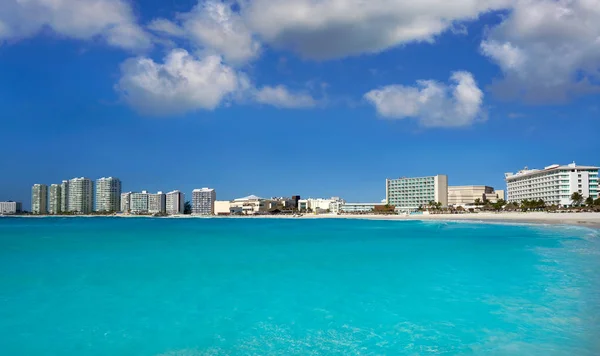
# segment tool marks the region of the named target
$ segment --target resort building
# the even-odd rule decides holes
[[[298,209],[302,211],[303,210],[309,210],[316,213],[323,213],[327,212],[336,213],[336,214],[340,212],[340,207],[346,202],[339,197],[332,197],[328,199],[319,198],[315,199],[314,198],[302,199],[298,201]]]
[[[50,187],[49,191],[49,195],[48,212],[51,214],[58,214],[62,212],[62,204],[61,197],[62,199],[61,189],[61,185],[57,184],[52,184]]]
[[[124,213],[130,213],[131,209],[131,198],[132,192],[125,192],[127,193],[122,193],[120,199],[120,211]]]
[[[579,166],[574,163],[566,165],[560,165],[556,164],[548,166],[543,169],[528,169],[527,167],[515,174],[506,172],[505,177],[507,185],[507,201],[510,202],[520,203],[524,200],[537,200],[541,199],[547,204],[554,204],[562,206],[567,206],[572,204],[571,197],[573,193],[577,192],[581,194],[584,198],[591,197],[595,199],[598,197],[598,173],[599,167],[591,166]]]
[[[69,191],[68,196],[68,211],[83,214],[90,214],[93,210],[93,183],[90,179],[83,177],[79,178],[73,178],[68,183],[68,187]]]
[[[500,190],[494,190],[494,188],[489,186],[476,186],[452,186],[448,187],[448,206],[470,206],[475,205],[476,200],[482,203],[487,202],[496,203],[499,199],[504,199],[504,191]]]
[[[204,215],[206,216],[214,214],[214,203],[216,199],[216,193],[214,189],[206,188],[192,190],[192,214],[197,215]]]
[[[9,201],[7,202],[0,202],[0,215],[11,215],[18,214],[22,212],[22,203],[18,202]]]
[[[61,184],[61,202],[60,208],[61,212],[65,212],[69,211],[68,199],[69,193],[69,181],[65,180],[63,180]]]
[[[47,205],[48,197],[47,186],[43,184],[35,184],[32,188],[32,214],[47,214]]]
[[[185,197],[183,193],[177,190],[170,192],[166,194],[166,213],[170,215],[183,214],[185,205]]]
[[[143,214],[148,213],[149,207],[148,203],[149,199],[149,195],[147,191],[143,191],[140,193],[132,193],[130,197],[130,212],[133,214]]]
[[[370,213],[374,211],[376,206],[385,206],[385,203],[346,203],[341,206],[341,213],[348,214],[361,214]]]
[[[110,177],[106,178],[101,178],[96,181],[96,211],[101,212],[116,212],[120,210],[121,186],[121,181],[117,178]]]
[[[246,215],[265,214],[270,208],[270,200],[266,199],[253,195],[245,197],[236,199],[230,203],[230,211],[233,213],[240,213]]]
[[[386,180],[386,202],[391,205],[395,206],[397,211],[416,211],[420,206],[424,206],[428,204],[432,201],[441,203],[443,207],[448,206],[448,177],[445,175],[427,176],[426,177],[389,179]]]
[[[148,212],[154,214],[165,214],[166,212],[166,195],[162,192],[158,192],[155,194],[149,194],[148,197]]]
[[[230,206],[230,202],[228,201],[215,201],[214,204],[214,215],[230,215],[231,213]]]

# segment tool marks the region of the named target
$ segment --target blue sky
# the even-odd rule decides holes
[[[598,164],[596,139],[600,126],[600,43],[600,2],[593,0],[510,0],[458,1],[352,0],[157,1],[93,0],[29,1],[7,0],[0,4],[0,129],[4,149],[1,158],[0,200],[19,200],[29,207],[31,184],[50,184],[78,176],[90,177],[115,176],[122,180],[124,190],[185,191],[207,186],[216,188],[219,200],[252,194],[261,195],[341,196],[351,201],[377,201],[385,197],[384,178],[447,174],[451,185],[482,184],[504,188],[503,173],[528,167],[541,167],[554,163]]]

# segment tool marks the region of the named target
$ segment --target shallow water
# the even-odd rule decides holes
[[[600,355],[600,237],[596,231],[579,228],[401,221],[243,219],[1,218],[0,225],[0,355],[10,355],[384,355]]]

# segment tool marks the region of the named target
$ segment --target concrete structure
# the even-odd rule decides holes
[[[127,193],[122,193],[120,199],[120,211],[124,213],[130,213],[131,209],[131,198],[132,192],[125,192]]]
[[[228,201],[215,201],[214,204],[214,215],[230,215],[231,213],[230,206],[230,202]]]
[[[599,167],[591,166],[579,166],[574,163],[566,165],[560,165],[556,164],[548,166],[543,169],[530,169],[526,168],[516,173],[506,173],[505,177],[507,185],[507,201],[519,203],[526,199],[531,200],[537,200],[541,199],[547,204],[554,204],[562,206],[572,205],[571,196],[574,192],[579,192],[584,198],[591,197],[597,199],[599,190],[598,183],[598,173]]]
[[[162,192],[158,192],[155,194],[149,194],[148,197],[148,212],[154,214],[165,214],[166,212],[166,195]]]
[[[427,205],[430,201],[439,202],[443,207],[448,206],[448,178],[445,174],[425,177],[389,179],[386,180],[386,201],[391,205],[395,206],[397,211],[412,211],[416,210],[421,206]]]
[[[348,214],[357,214],[372,213],[376,206],[385,206],[385,203],[346,203],[341,206],[341,213]]]
[[[341,205],[342,205],[346,202],[339,197],[332,197],[328,199],[318,198],[299,199],[298,204],[298,209],[302,211],[303,210],[309,210],[313,212],[322,213],[326,212],[339,213]]]
[[[49,189],[49,193],[48,212],[51,214],[58,214],[62,212],[62,202],[61,185],[56,184],[52,184]]]
[[[68,184],[69,188],[68,199],[68,211],[81,214],[90,214],[93,210],[93,183],[90,179],[83,177],[79,178],[74,178],[70,180]]]
[[[60,208],[61,212],[68,212],[69,210],[68,200],[69,192],[69,183],[67,180],[63,180],[61,184],[61,203]]]
[[[170,215],[184,214],[185,201],[185,197],[183,193],[177,190],[170,192],[166,194],[166,213]]]
[[[192,214],[197,215],[201,215],[208,216],[214,214],[214,203],[216,199],[216,193],[214,189],[208,188],[202,188],[193,190],[192,195]]]
[[[475,200],[479,199],[481,203],[488,201],[495,204],[500,199],[504,199],[504,191],[495,191],[493,187],[485,186],[450,186],[448,189],[448,206],[470,206],[475,205]]]
[[[267,213],[270,207],[270,200],[266,199],[253,195],[245,197],[236,199],[230,203],[230,211],[247,215],[263,214]]]
[[[110,177],[106,178],[104,177],[96,180],[96,211],[101,212],[116,212],[120,210],[121,206],[120,202],[121,194],[121,181],[117,178]]]
[[[22,203],[18,202],[9,201],[7,202],[0,202],[0,215],[11,215],[18,214],[22,212]]]
[[[48,197],[47,186],[43,184],[35,184],[32,188],[32,199],[31,208],[33,214],[48,214],[47,205]]]
[[[149,212],[148,206],[149,196],[148,192],[144,190],[140,193],[132,193],[130,199],[130,212],[133,214],[145,214]]]

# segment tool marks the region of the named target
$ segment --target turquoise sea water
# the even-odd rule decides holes
[[[232,219],[0,218],[0,355],[433,355],[600,355],[600,237],[597,231],[577,228],[491,225],[465,223],[335,220]]]

